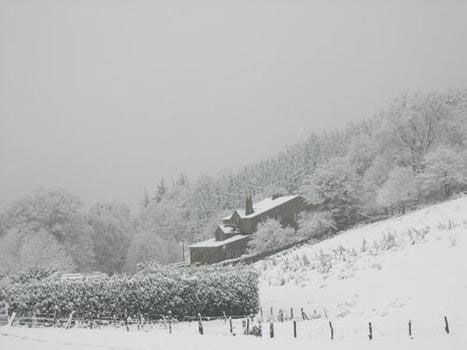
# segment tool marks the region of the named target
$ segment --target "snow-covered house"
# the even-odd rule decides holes
[[[284,225],[296,226],[298,213],[306,208],[305,202],[301,196],[297,195],[275,195],[253,204],[251,197],[246,198],[245,209],[237,209],[229,216],[222,218],[222,222],[216,229],[214,233],[214,238],[194,244],[190,246],[190,264],[210,264],[237,257],[241,255],[245,252],[248,241],[256,230],[259,223],[269,218],[273,218],[278,220]]]

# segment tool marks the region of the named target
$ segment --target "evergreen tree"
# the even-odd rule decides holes
[[[166,188],[165,182],[163,178],[161,178],[161,180],[158,186],[157,187],[156,193],[154,197],[154,200],[158,203],[162,200],[167,191],[167,186]]]
[[[144,188],[143,200],[141,204],[143,208],[147,208],[150,204],[150,199],[148,194],[146,188]]]

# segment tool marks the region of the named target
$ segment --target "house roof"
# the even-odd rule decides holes
[[[290,201],[300,196],[298,195],[288,195],[284,196],[281,196],[274,199],[270,197],[253,204],[254,212],[248,215],[245,215],[245,209],[239,209],[235,210],[241,218],[252,218],[263,213]],[[231,218],[233,214],[225,217],[221,220],[227,220]]]
[[[210,239],[205,241],[199,242],[189,246],[189,248],[193,248],[212,247],[217,247],[225,245],[234,242],[242,240],[247,239],[251,236],[249,235],[236,235],[222,241],[216,241],[215,238]]]
[[[220,224],[218,227],[224,232],[222,233],[228,234],[235,233],[239,233],[239,232],[238,228],[231,226]]]

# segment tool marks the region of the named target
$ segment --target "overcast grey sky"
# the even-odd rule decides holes
[[[64,186],[90,203],[99,200],[121,200],[134,206],[141,200],[144,187],[151,188],[163,177],[168,178],[182,172],[194,177],[240,166],[273,154],[313,132],[344,126],[347,121],[362,119],[385,107],[391,99],[407,91],[467,87],[467,1],[370,1],[228,0],[96,0],[50,1],[0,0],[0,206],[40,186]]]

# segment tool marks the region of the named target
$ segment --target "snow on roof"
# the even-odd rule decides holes
[[[254,204],[253,205],[254,212],[248,215],[244,215],[245,211],[238,211],[242,218],[251,218],[268,211],[300,196],[298,195],[286,195],[288,196],[283,196],[275,198],[269,197],[261,201]]]
[[[245,239],[249,238],[249,235],[236,235],[234,236],[222,241],[216,241],[215,238],[210,239],[205,241],[199,242],[189,246],[190,248],[213,247],[217,247],[222,246],[226,244]]]
[[[238,213],[240,217],[244,217],[245,215],[245,210],[243,209],[235,209],[232,214],[229,215],[221,219],[224,220],[228,220],[232,219],[232,217],[235,213],[236,212]]]
[[[274,199],[271,196],[265,199],[254,204],[253,205],[254,213],[247,215],[245,215],[245,209],[236,209],[233,213],[237,212],[241,218],[251,218],[268,211],[289,201],[299,197],[299,195],[288,195],[284,196],[281,196]],[[221,219],[224,220],[230,220],[233,214],[232,214]]]
[[[228,234],[231,233],[239,233],[239,232],[238,228],[231,226],[229,226],[221,224],[220,223],[219,227],[223,232]]]

